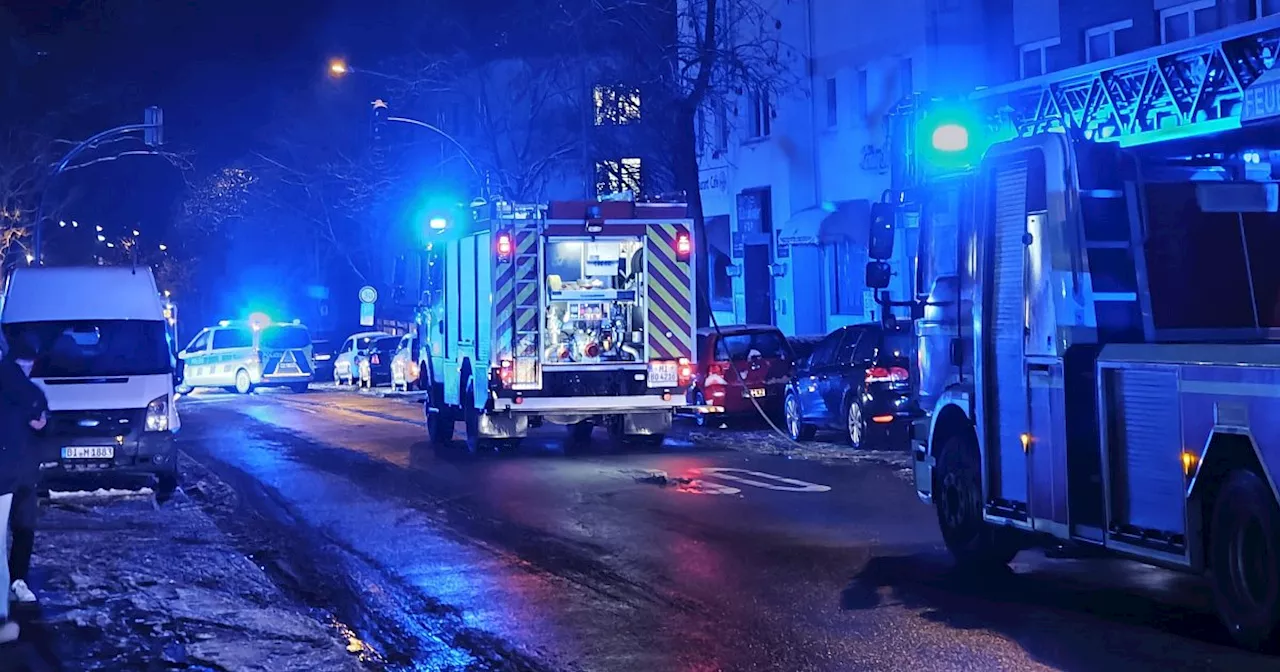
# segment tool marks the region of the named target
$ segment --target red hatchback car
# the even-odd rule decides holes
[[[748,417],[758,416],[757,405],[772,417],[780,417],[783,403],[793,364],[793,352],[784,335],[775,327],[767,325],[734,325],[698,330],[696,368],[689,394],[690,404],[704,409],[695,416],[700,425],[708,422],[713,415]]]

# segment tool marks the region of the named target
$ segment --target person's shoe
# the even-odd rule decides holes
[[[37,602],[37,597],[24,580],[20,579],[12,582],[10,593],[10,601],[22,604],[33,604]]]
[[[8,621],[0,625],[0,644],[7,644],[15,641],[19,638],[20,630],[19,626],[16,622]]]

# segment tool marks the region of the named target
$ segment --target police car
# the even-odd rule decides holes
[[[183,362],[182,389],[186,391],[197,388],[214,387],[227,388],[246,395],[259,387],[287,387],[296,392],[305,392],[314,378],[313,346],[308,329],[296,320],[290,323],[276,323],[260,316],[242,322],[222,321],[216,326],[203,329],[178,356]]]

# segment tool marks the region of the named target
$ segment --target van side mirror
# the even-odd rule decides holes
[[[888,287],[890,283],[892,272],[890,265],[886,262],[882,261],[871,261],[866,265],[865,280],[865,287],[872,289],[884,289]]]
[[[871,259],[880,260],[886,260],[893,256],[895,232],[895,223],[897,206],[891,203],[879,202],[871,205],[871,221],[868,246],[868,255]]]

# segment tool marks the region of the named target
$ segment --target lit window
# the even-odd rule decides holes
[[[1085,32],[1085,43],[1086,61],[1091,62],[1104,60],[1115,57],[1118,53],[1116,42],[1116,36],[1119,31],[1133,28],[1133,22],[1130,18],[1089,29]]]
[[[595,86],[594,93],[595,125],[597,126],[629,124],[640,120],[641,114],[641,95],[639,89],[619,86]]]
[[[624,158],[620,160],[607,160],[598,162],[596,167],[597,175],[597,196],[605,196],[625,192],[629,192],[634,195],[640,195],[641,177],[641,158]]]
[[[1048,64],[1047,53],[1049,48],[1059,46],[1060,38],[1051,38],[1051,39],[1039,41],[1020,46],[1020,77],[1025,79],[1042,75],[1048,72]]]
[[[1165,9],[1160,12],[1161,32],[1162,43],[1170,43],[1191,38],[1214,30],[1219,27],[1216,0],[1196,0]]]

